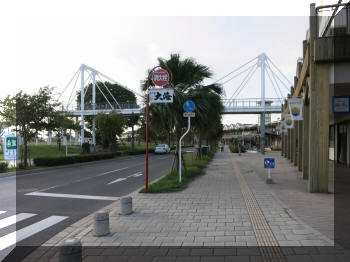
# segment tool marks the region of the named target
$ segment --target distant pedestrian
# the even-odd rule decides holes
[[[221,152],[224,152],[224,144],[222,143],[220,143]]]

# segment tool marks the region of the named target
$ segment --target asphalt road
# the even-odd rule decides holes
[[[145,184],[145,155],[138,155],[88,163],[80,165],[73,165],[68,167],[46,170],[39,170],[33,173],[15,176],[0,178],[0,260],[13,248],[15,243],[19,246],[39,246],[66,227],[86,216],[108,205],[113,201],[136,190]],[[163,175],[170,169],[174,155],[155,155],[151,154],[149,160],[149,181],[153,181]]]

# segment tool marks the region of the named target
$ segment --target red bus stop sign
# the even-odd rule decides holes
[[[154,72],[152,76],[152,82],[157,86],[162,86],[162,87],[166,86],[169,82],[170,79],[169,74],[167,70],[161,68]]]

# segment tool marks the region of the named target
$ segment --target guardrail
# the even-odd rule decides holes
[[[85,104],[84,106],[84,110],[113,110],[132,109],[136,109],[141,107],[137,104],[131,103],[118,103],[120,104],[114,103],[110,103],[112,104],[94,104],[96,105],[90,104]],[[69,111],[80,111],[81,109],[80,103],[79,105],[75,106],[64,107],[64,110]]]

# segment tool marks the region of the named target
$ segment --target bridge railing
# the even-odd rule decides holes
[[[260,108],[262,107],[262,103],[261,98],[241,98],[237,99],[222,99],[222,104],[223,102],[224,107],[231,108]],[[266,98],[265,100],[265,104],[266,108],[270,107],[274,107],[281,106],[283,101],[284,100],[282,100],[278,98]]]
[[[84,110],[113,110],[128,109],[132,109],[139,108],[141,107],[137,104],[133,103],[119,103],[119,106],[117,103],[105,104],[95,104],[95,106],[91,103],[84,105]],[[79,105],[73,105],[63,108],[67,111],[80,111],[81,109],[80,103]],[[112,104],[112,108],[111,106]]]

